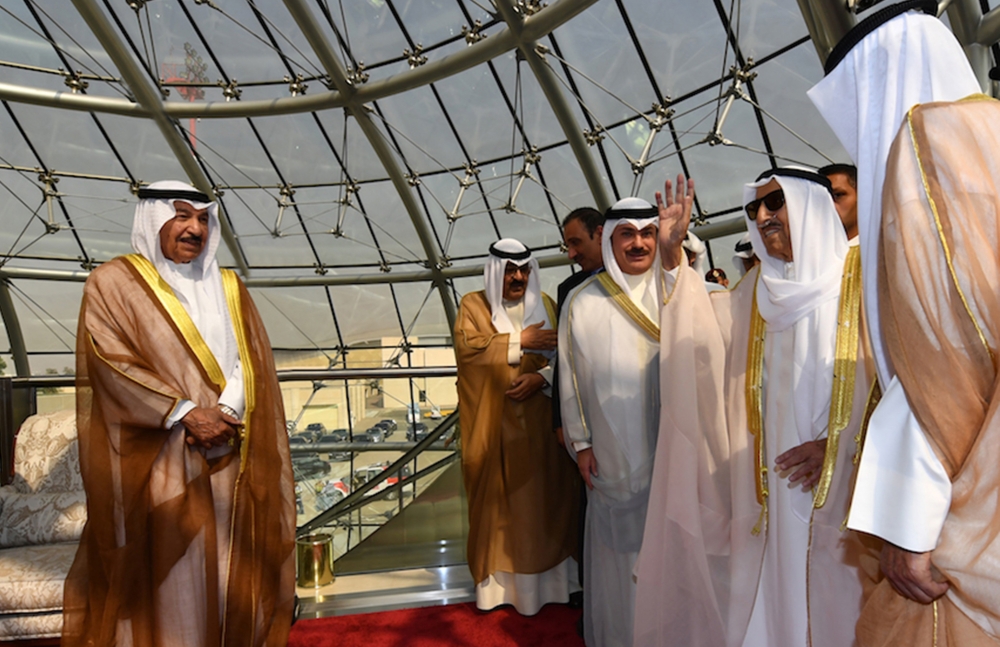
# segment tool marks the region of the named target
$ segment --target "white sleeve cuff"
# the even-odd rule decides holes
[[[951,481],[911,410],[900,381],[894,377],[873,414],[868,427],[848,522],[848,528],[878,536],[904,549],[915,552],[927,552],[935,549],[951,503]]]
[[[173,411],[168,417],[165,424],[166,429],[171,429],[180,422],[184,416],[196,407],[194,402],[185,399],[178,402]]]
[[[537,373],[542,376],[546,383],[543,389],[543,393],[549,397],[551,397],[551,393],[553,376],[553,366],[551,365],[541,368]]]
[[[508,356],[508,364],[516,366],[520,364],[522,352],[520,342],[519,333],[511,333],[509,336],[507,358]]]
[[[228,377],[226,386],[218,400],[218,404],[227,405],[237,412],[237,417],[242,420],[245,413],[245,398],[244,383],[241,363],[238,359],[232,372]]]
[[[583,451],[592,447],[591,443],[587,441],[573,441],[572,444],[573,448],[576,453]]]

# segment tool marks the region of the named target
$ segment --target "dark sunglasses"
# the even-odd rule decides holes
[[[762,203],[772,213],[777,212],[785,203],[785,198],[783,190],[779,189],[769,193],[763,197],[746,204],[745,209],[748,216],[751,221],[756,221],[759,208]]]

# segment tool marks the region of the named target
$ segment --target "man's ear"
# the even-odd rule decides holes
[[[591,237],[591,238],[598,237],[596,238],[601,238],[603,234],[603,231],[604,225],[598,225],[595,229],[594,233]]]

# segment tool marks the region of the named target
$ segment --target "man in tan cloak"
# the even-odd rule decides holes
[[[88,502],[88,520],[65,587],[63,646],[209,647],[284,646],[287,640],[294,601],[294,489],[281,396],[266,331],[246,289],[232,271],[220,271],[215,255],[221,237],[216,202],[181,182],[158,182],[140,191],[131,240],[137,253],[117,258],[94,270],[85,285],[77,338],[77,415],[81,466]]]
[[[643,546],[636,567],[638,582],[635,646],[735,647],[784,646],[846,647],[853,643],[853,629],[862,605],[862,574],[858,566],[864,550],[859,538],[843,529],[851,487],[856,434],[861,430],[870,381],[862,334],[859,250],[849,245],[825,176],[799,168],[768,170],[743,189],[748,231],[759,262],[732,291],[707,293],[700,276],[684,264],[680,247],[689,223],[691,199],[679,177],[676,197],[666,182],[666,207],[659,193],[661,242],[669,295],[661,313],[661,424]]]
[[[512,603],[521,615],[535,615],[545,603],[567,602],[576,585],[577,525],[579,481],[573,465],[552,432],[551,396],[545,392],[551,378],[550,361],[556,341],[554,303],[539,289],[538,264],[524,245],[513,239],[503,239],[493,244],[484,269],[485,290],[464,295],[453,335],[458,368],[458,387],[463,469],[469,513],[468,563],[476,585],[477,607],[485,610]]]
[[[953,34],[936,18],[937,2],[906,2],[876,13],[851,31],[826,61],[827,76],[808,93],[858,166],[858,220],[872,338],[883,394],[866,434],[848,526],[886,539],[881,560],[882,577],[877,577],[856,629],[859,646],[983,646],[1000,644],[1000,425],[996,352],[1000,343],[1000,261],[997,226],[1000,221],[1000,103],[978,94],[980,86]]]

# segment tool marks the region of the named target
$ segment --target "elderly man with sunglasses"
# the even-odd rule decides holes
[[[548,391],[557,341],[555,303],[541,291],[537,261],[520,241],[504,238],[491,245],[484,269],[485,289],[464,295],[453,334],[458,370],[458,391],[461,426],[463,475],[468,499],[469,525],[467,560],[476,585],[477,607],[486,610],[510,603],[523,615],[535,615],[545,603],[565,602],[578,587],[576,571],[579,481],[572,462],[559,445],[551,427],[551,398]]]
[[[661,423],[645,536],[636,569],[638,580],[635,645],[838,647],[851,645],[862,598],[862,578],[857,562],[867,552],[859,537],[841,528],[848,511],[857,435],[862,426],[872,372],[865,349],[860,304],[860,268],[857,248],[849,246],[825,177],[801,168],[769,169],[744,189],[747,225],[755,253],[762,260],[733,291],[707,294],[700,277],[687,267],[681,247],[691,218],[681,178],[674,196],[667,180],[665,198],[657,194],[660,217],[659,238],[669,293],[661,313]]]

